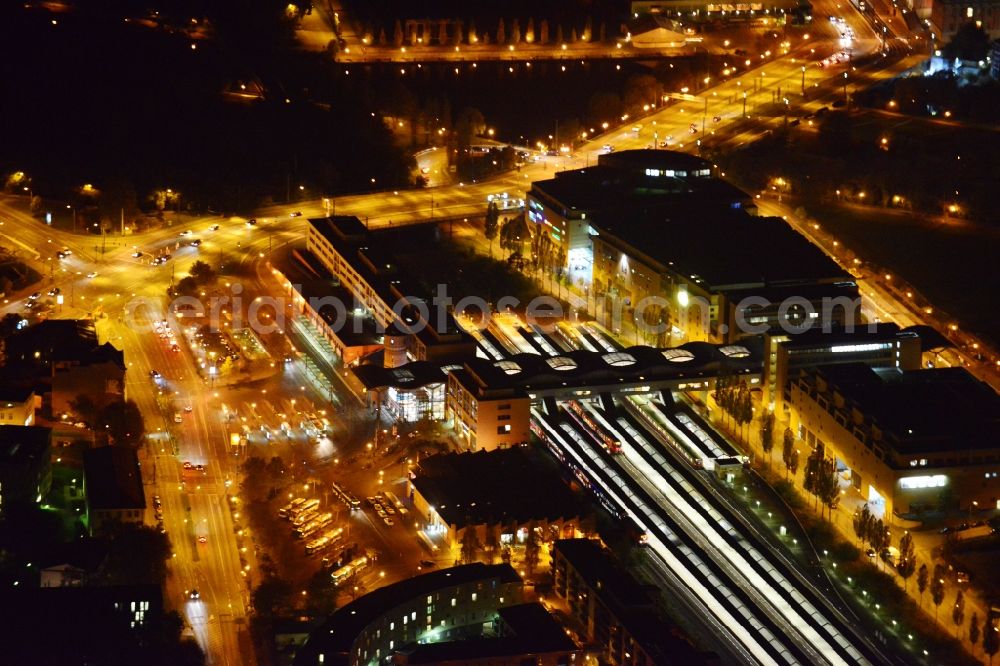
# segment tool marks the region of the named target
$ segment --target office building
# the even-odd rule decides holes
[[[910,513],[960,507],[1000,508],[1000,395],[962,368],[907,370],[900,368],[874,368],[858,363],[804,369],[790,385],[792,425],[808,449],[822,444],[827,456],[836,458],[843,482],[857,488],[876,514]]]

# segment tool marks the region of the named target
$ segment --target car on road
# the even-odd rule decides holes
[[[57,287],[54,287],[48,291],[48,295],[51,296],[56,296],[60,294],[61,293],[61,289]]]
[[[192,589],[189,594],[189,598],[192,600],[199,600],[200,598],[200,594],[198,590],[196,589]]]
[[[180,351],[180,350],[179,346],[175,343],[171,345],[171,351],[175,352],[176,353]]]
[[[207,542],[207,537],[205,536],[199,536],[198,538],[198,542],[202,544],[208,543]]]
[[[633,126],[631,129],[632,132],[638,134],[641,130],[641,125],[636,124],[638,125]]]
[[[162,378],[161,377],[161,375],[157,370],[153,369],[149,373],[151,378],[156,379]]]
[[[213,232],[218,230],[220,227],[220,225],[216,224],[209,227],[209,231]]]
[[[99,273],[95,272],[91,272],[86,275],[86,276],[88,279],[92,279],[97,277]]]
[[[183,469],[188,470],[194,469],[194,464],[189,461],[184,461],[183,464]]]
[[[195,468],[197,472],[205,473],[206,470],[204,465],[202,464],[198,464]]]
[[[295,211],[291,213],[290,212],[290,217],[294,217],[293,218],[302,216],[302,213],[299,211]]]
[[[385,516],[387,517],[383,517],[383,521],[386,525],[390,527],[394,525],[394,521],[391,517]]]
[[[421,173],[423,174],[427,174],[430,172],[430,168],[425,166],[421,168]]]
[[[64,251],[58,251],[56,254],[57,259],[65,259],[65,258],[70,255],[66,252]]]
[[[179,233],[180,236],[188,236],[192,234],[191,230],[185,230]]]
[[[605,144],[602,146],[602,150],[606,153],[610,153],[614,151],[614,147],[610,144]]]
[[[197,239],[190,241],[189,245],[194,247],[198,247],[202,244],[202,240],[200,239]]]
[[[189,413],[193,411],[193,406],[189,404],[184,406],[184,411],[187,413]]]
[[[255,226],[257,225],[257,221],[255,218],[251,218],[246,221],[246,225],[249,226]]]
[[[720,122],[721,118],[721,116],[717,115],[713,117],[713,122]]]
[[[431,568],[435,567],[435,563],[433,561],[427,560],[422,560],[419,562],[420,566],[427,568]]]
[[[184,421],[180,412],[175,412],[174,415],[174,422],[177,423],[181,423]],[[186,470],[189,467],[185,467]]]
[[[39,292],[35,292],[28,296],[29,301],[30,300],[36,300],[41,297],[41,293]]]
[[[134,251],[131,256],[134,258],[141,258],[144,254],[140,251]]]

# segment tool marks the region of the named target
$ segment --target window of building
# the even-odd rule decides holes
[[[636,363],[635,357],[625,352],[614,352],[603,355],[602,358],[609,366],[620,367],[632,365]]]
[[[693,353],[685,349],[667,349],[662,352],[663,357],[669,362],[678,363],[688,362],[694,359],[695,357]]]
[[[719,351],[726,356],[730,358],[746,358],[750,356],[749,350],[745,347],[741,345],[729,345],[720,348]]]
[[[511,424],[505,424],[497,427],[497,434],[507,434],[511,432]]]
[[[502,360],[497,362],[493,365],[507,374],[511,375],[520,373],[522,370],[521,366],[516,362],[508,360]]]
[[[559,371],[566,371],[574,369],[578,367],[577,363],[571,358],[564,356],[551,357],[553,358],[546,359],[546,363],[553,369]]]
[[[502,415],[498,415],[498,421],[508,421],[512,418],[510,414],[500,414]]]
[[[498,405],[497,410],[502,411],[509,410],[511,407],[511,403],[503,403]]]
[[[451,601],[451,605],[452,607],[456,607],[457,603],[457,599],[456,598],[452,598]]]

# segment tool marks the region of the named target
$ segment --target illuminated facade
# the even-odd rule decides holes
[[[791,384],[791,423],[808,449],[822,443],[828,456],[836,456],[845,482],[850,482],[868,501],[875,513],[917,513],[924,510],[961,507],[1000,508],[1000,396],[961,368],[904,371],[896,368],[873,369],[858,363],[804,370]]]

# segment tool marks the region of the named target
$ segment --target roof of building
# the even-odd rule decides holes
[[[678,637],[675,628],[660,618],[655,611],[655,597],[659,591],[655,586],[641,584],[629,573],[613,555],[596,541],[584,539],[556,540],[552,553],[561,553],[615,616],[625,630],[652,659],[654,663],[672,663],[699,664],[711,661],[685,640]]]
[[[902,329],[894,323],[888,322],[871,322],[855,325],[831,325],[825,330],[820,327],[791,334],[780,328],[774,328],[767,332],[772,336],[780,336],[787,338],[781,343],[788,347],[814,347],[818,346],[829,347],[846,344],[866,343],[876,341],[890,341],[909,338],[915,339],[919,337],[918,332],[908,329]]]
[[[393,609],[414,599],[418,599],[442,590],[478,581],[497,580],[502,583],[520,583],[521,579],[509,564],[488,565],[481,563],[473,563],[439,570],[406,579],[381,588],[362,596],[339,609],[311,634],[303,646],[296,652],[295,664],[317,664],[317,655],[324,653],[327,663],[338,663],[336,655],[344,655],[349,652],[353,643],[366,627]]]
[[[815,370],[852,405],[874,422],[891,441],[897,452],[904,455],[940,451],[1000,449],[1000,396],[991,388],[960,367],[904,371],[896,368],[873,369],[861,362],[823,367]]]
[[[420,644],[398,651],[406,655],[406,664],[442,664],[472,660],[504,657],[508,658],[522,655],[526,657],[557,653],[567,653],[576,650],[577,646],[567,635],[562,627],[540,603],[526,603],[501,608],[497,611],[501,624],[501,636],[488,638],[484,637],[435,643]]]
[[[0,404],[7,404],[12,407],[12,404],[23,403],[27,401],[34,393],[33,388],[26,386],[12,385],[4,383],[0,385]]]
[[[687,201],[640,209],[624,206],[613,216],[603,214],[595,224],[600,240],[612,236],[632,249],[629,254],[641,253],[709,290],[748,288],[785,284],[845,281],[854,282],[852,278],[821,250],[795,231],[782,218],[753,216],[740,209],[723,210],[706,208],[696,201]]]
[[[522,353],[500,361],[478,358],[467,360],[464,365],[465,373],[456,375],[466,388],[483,398],[493,391],[508,389],[529,392],[584,386],[612,386],[626,383],[695,380],[702,377],[715,376],[722,368],[735,373],[759,371],[762,357],[760,339],[747,339],[732,345],[716,345],[704,342],[690,342],[675,348],[662,349],[640,345],[613,352],[576,350],[552,356]]]
[[[492,525],[523,524],[533,520],[571,518],[580,516],[584,509],[581,501],[561,480],[558,468],[531,448],[521,446],[487,451],[437,455],[421,460],[412,484],[444,522],[459,528],[469,525],[487,524]]]
[[[138,458],[135,450],[124,446],[106,446],[84,451],[84,468],[85,488],[88,505],[91,510],[146,509],[146,503]]]
[[[86,364],[110,362],[125,368],[124,353],[109,343],[99,344],[94,322],[88,320],[48,319],[15,332],[8,337],[6,349],[8,361],[17,361],[31,363],[39,359],[46,363],[54,361]]]
[[[279,254],[273,261],[274,266],[292,283],[293,289],[314,309],[318,309],[318,314],[346,346],[369,346],[379,344],[382,337],[376,322],[369,313],[359,314],[355,308],[356,299],[352,293],[330,274],[313,253],[300,247],[292,247]]]
[[[12,466],[19,467],[33,465],[49,456],[51,428],[35,426],[2,425],[0,429],[0,466]]]
[[[372,390],[390,387],[398,389],[415,389],[432,384],[446,382],[446,375],[437,364],[427,361],[415,361],[396,368],[388,368],[381,366],[369,364],[364,364],[352,367],[351,370],[368,390]]]

